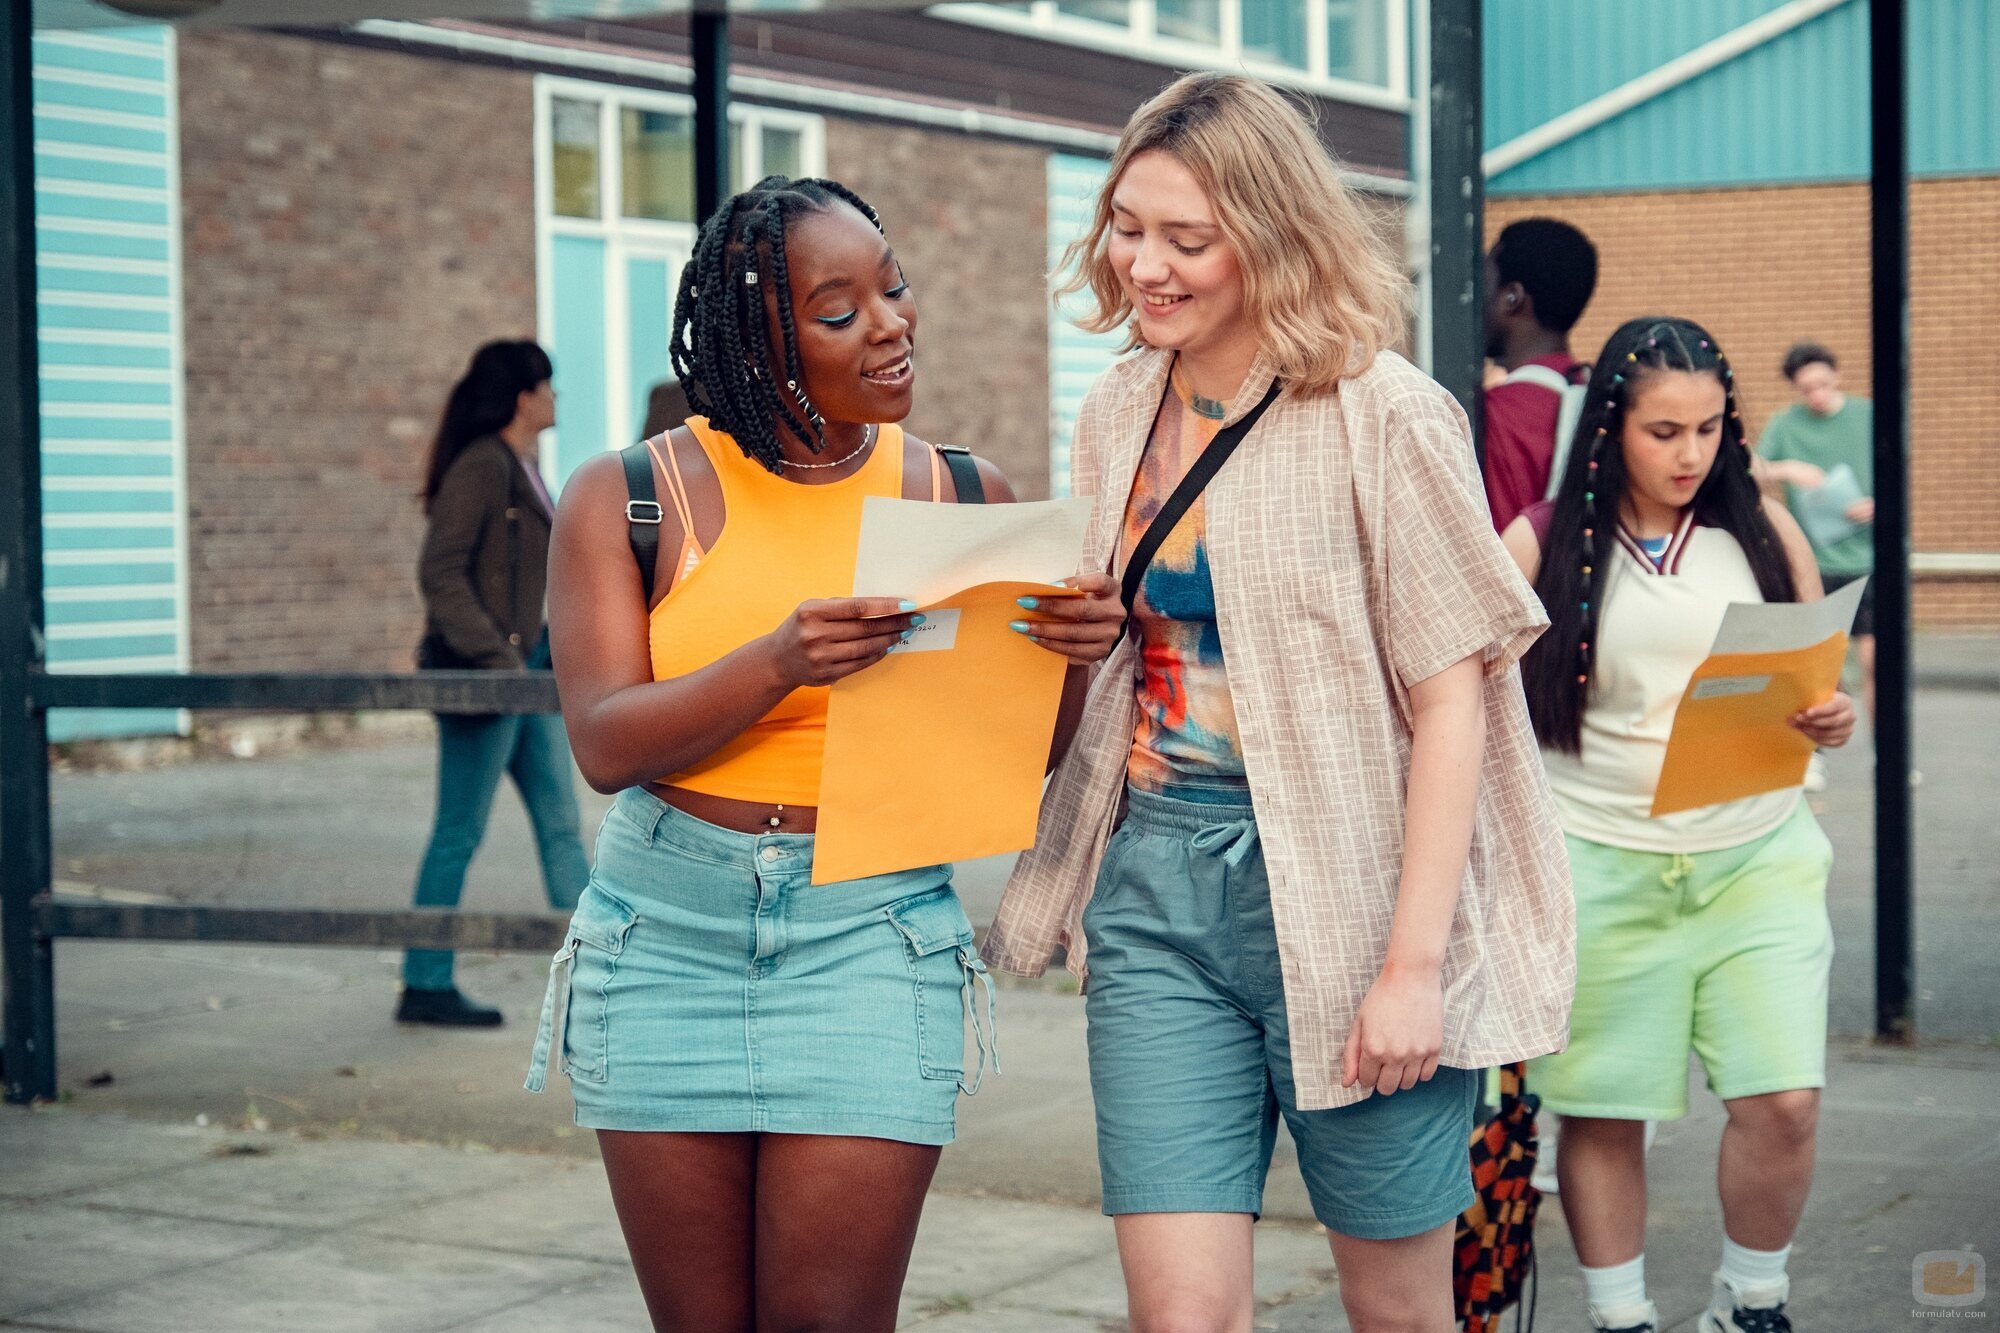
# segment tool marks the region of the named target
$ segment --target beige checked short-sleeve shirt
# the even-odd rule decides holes
[[[1387,351],[1331,393],[1279,396],[1204,494],[1217,617],[1270,884],[1300,1108],[1349,1105],[1368,1093],[1339,1086],[1341,1053],[1359,1005],[1383,965],[1399,885],[1411,733],[1409,687],[1474,654],[1484,655],[1486,739],[1472,848],[1444,961],[1444,1064],[1475,1069],[1561,1049],[1574,985],[1574,916],[1567,862],[1516,667],[1547,618],[1489,524],[1462,409],[1439,385]],[[1039,976],[1059,946],[1079,977],[1086,966],[1081,914],[1118,812],[1135,722],[1134,649],[1129,635],[1096,673],[1078,732],[1045,797],[1035,847],[1021,857],[984,947],[988,962],[1007,971]],[[1078,419],[1072,463],[1077,493],[1097,499],[1082,568],[1112,571],[1124,508],[1168,374],[1169,353],[1145,349],[1112,366],[1091,389]],[[1236,416],[1261,398],[1273,375],[1261,360],[1238,391]]]

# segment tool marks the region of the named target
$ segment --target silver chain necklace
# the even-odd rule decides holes
[[[874,443],[877,433],[877,425],[871,422],[865,427],[863,439],[859,445],[847,455],[839,459],[826,462],[802,463],[780,457],[781,466],[803,470],[829,469],[842,466],[852,461],[866,450]]]

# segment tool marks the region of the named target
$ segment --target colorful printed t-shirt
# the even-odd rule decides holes
[[[1209,800],[1224,792],[1240,800],[1247,791],[1247,778],[1223,656],[1207,552],[1204,501],[1199,497],[1156,551],[1132,607],[1139,639],[1136,679],[1139,717],[1128,767],[1128,781],[1143,790]],[[1123,564],[1222,423],[1197,411],[1176,367],[1171,390],[1163,396],[1127,508],[1121,542]]]

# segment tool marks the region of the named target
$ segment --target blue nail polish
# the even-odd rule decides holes
[[[902,600],[899,604],[899,611],[906,613],[913,612],[917,610],[918,603],[908,600]]]
[[[1019,633],[1026,634],[1030,632],[1030,626],[1027,622],[1018,620],[1009,622],[1009,628]]]
[[[900,633],[900,640],[906,643],[911,640],[915,632],[914,628]]]
[[[921,614],[912,615],[911,622],[912,628],[919,626],[925,623],[927,618]]]
[[[1039,599],[1032,596],[1025,596],[1017,599],[1017,604],[1024,609],[1031,610],[1038,609],[1039,603]]]

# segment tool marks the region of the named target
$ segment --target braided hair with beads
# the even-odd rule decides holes
[[[1740,544],[1766,602],[1797,601],[1797,591],[1786,549],[1766,513],[1754,478],[1733,371],[1711,334],[1690,320],[1649,316],[1626,323],[1611,335],[1593,368],[1562,483],[1556,497],[1535,586],[1552,623],[1522,661],[1523,681],[1536,734],[1542,746],[1574,754],[1580,751],[1583,717],[1596,667],[1599,618],[1628,487],[1623,441],[1629,409],[1652,375],[1673,371],[1714,375],[1725,391],[1725,405],[1716,457],[1690,504],[1696,524],[1725,530]]]
[[[785,234],[799,217],[843,206],[854,208],[881,232],[881,221],[874,209],[846,187],[830,179],[769,176],[726,202],[702,225],[690,261],[684,266],[676,298],[669,344],[671,364],[694,413],[732,437],[745,454],[775,474],[783,473],[782,428],[817,453],[826,448],[825,422],[807,395],[790,297]],[[781,337],[776,348],[768,335],[764,292],[772,292]]]

